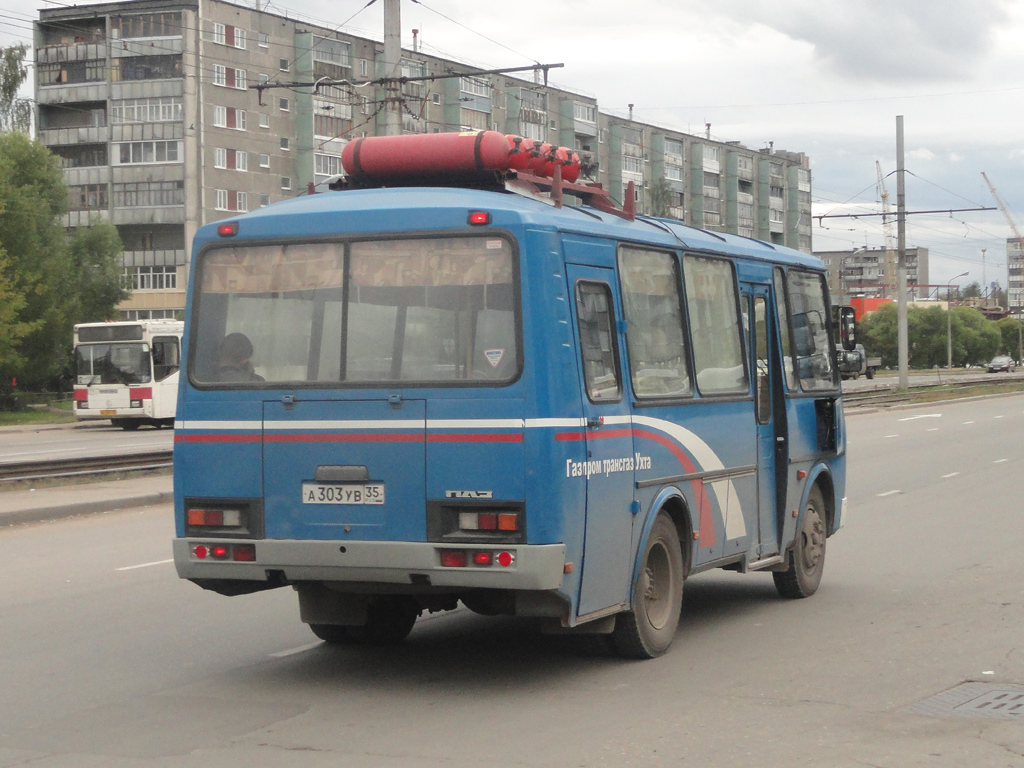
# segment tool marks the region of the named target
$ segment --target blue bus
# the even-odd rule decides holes
[[[707,569],[770,572],[783,597],[810,597],[822,578],[827,538],[845,522],[845,427],[835,349],[842,333],[832,315],[822,262],[807,253],[615,209],[595,186],[527,183],[527,173],[483,171],[478,177],[413,174],[404,187],[396,178],[298,198],[199,229],[194,241],[175,439],[175,564],[180,577],[227,596],[290,585],[298,594],[301,619],[326,643],[394,643],[407,637],[420,613],[466,607],[481,614],[535,617],[546,631],[603,634],[623,657],[651,658],[667,651],[679,621],[684,580]],[[577,194],[584,204],[562,203],[563,194]]]

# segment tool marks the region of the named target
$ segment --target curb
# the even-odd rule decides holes
[[[17,511],[0,513],[0,527],[29,523],[54,521],[61,519],[164,504],[173,501],[173,491],[162,491],[107,499],[74,503]]]

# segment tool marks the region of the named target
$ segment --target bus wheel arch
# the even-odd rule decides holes
[[[822,577],[825,560],[829,513],[821,483],[816,482],[810,487],[797,523],[797,529],[794,541],[785,554],[786,570],[773,572],[773,581],[780,596],[793,599],[810,597],[817,591]]]
[[[689,547],[683,547],[684,531],[688,529],[688,515],[681,499],[672,497],[653,507],[656,511],[649,518],[634,569],[628,610],[617,615],[614,629],[610,637],[611,646],[625,658],[644,659],[660,656],[668,650],[677,628],[681,609],[683,586],[689,563]]]

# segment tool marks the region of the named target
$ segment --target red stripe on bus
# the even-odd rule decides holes
[[[438,434],[430,434],[427,438],[428,442],[459,442],[482,443],[488,442],[495,443],[519,443],[523,442],[523,435],[520,433],[481,433],[449,434],[442,433]]]
[[[422,433],[401,433],[397,434],[383,433],[374,433],[370,434],[364,433],[343,434],[331,433],[308,433],[306,434],[266,434],[263,438],[264,442],[271,443],[300,442],[424,442],[425,438]]]
[[[257,434],[191,434],[179,435],[175,434],[174,442],[196,443],[226,443],[241,442],[245,443],[260,442],[261,436]]]
[[[146,399],[152,399],[152,387],[139,387],[137,388],[129,388],[130,398],[135,400]]]

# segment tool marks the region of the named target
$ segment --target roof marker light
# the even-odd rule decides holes
[[[469,213],[468,220],[468,225],[479,226],[489,225],[491,220],[490,213],[485,211],[475,211]]]
[[[238,222],[221,223],[217,227],[217,234],[221,237],[232,237],[238,235]]]

